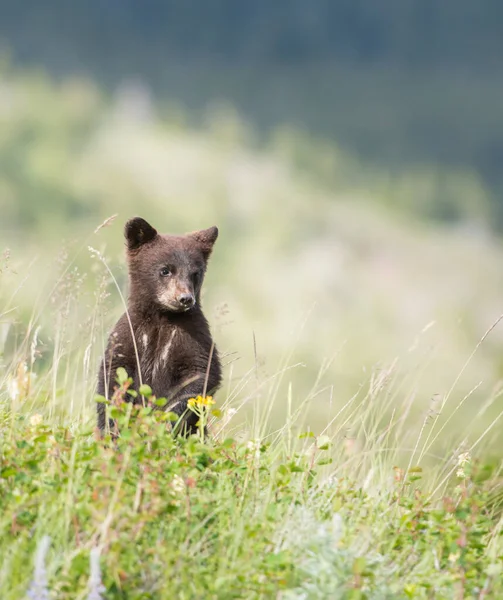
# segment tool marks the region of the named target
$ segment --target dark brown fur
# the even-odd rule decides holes
[[[195,430],[197,419],[196,414],[186,410],[188,399],[205,393],[213,394],[221,383],[221,368],[217,351],[213,343],[208,323],[201,310],[200,293],[209,257],[218,234],[216,227],[182,236],[161,235],[142,218],[129,220],[125,227],[130,288],[127,309],[115,326],[109,338],[105,355],[100,368],[97,393],[109,399],[113,396],[117,368],[123,367],[133,379],[133,389],[138,390],[141,384],[148,384],[157,398],[167,398],[167,408],[179,415],[184,414],[184,426],[190,433]],[[106,426],[106,405],[98,402],[98,427],[102,432]],[[139,395],[135,402],[141,402]]]

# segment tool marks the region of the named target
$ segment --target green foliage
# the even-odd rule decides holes
[[[425,207],[416,207],[431,217],[449,220],[458,217],[457,191],[469,197],[462,187],[444,181],[443,170],[468,172],[468,185],[478,187],[478,180],[491,189],[493,210],[500,231],[503,223],[501,162],[503,149],[498,134],[503,117],[501,97],[502,11],[498,0],[474,1],[382,0],[378,7],[364,0],[343,1],[320,0],[271,3],[264,1],[229,0],[197,4],[197,11],[178,0],[104,3],[94,0],[70,8],[61,0],[53,0],[47,7],[31,0],[21,5],[13,0],[0,1],[0,50],[10,48],[15,66],[30,64],[46,69],[52,76],[89,74],[108,90],[130,79],[140,79],[154,90],[161,104],[174,101],[191,108],[190,121],[202,119],[207,107],[224,99],[251,120],[254,128],[268,134],[280,124],[294,124],[338,144],[349,155],[357,154],[386,172],[413,171],[420,181],[424,165],[439,170],[437,188],[444,187],[449,199],[424,199]],[[72,209],[64,203],[57,186],[50,181],[43,188],[31,187],[30,192],[64,211]],[[37,146],[34,129],[24,129],[24,140]],[[10,166],[23,172],[24,164],[13,159]],[[65,156],[60,147],[59,159],[64,169]]]
[[[0,595],[6,600],[23,597],[33,576],[33,556],[42,537],[51,537],[45,565],[49,589],[62,600],[84,595],[89,577],[89,554],[98,548],[106,599],[175,597],[184,598],[271,598],[276,597],[313,599],[471,597],[484,593],[496,598],[502,591],[503,550],[498,520],[486,507],[488,486],[476,485],[468,475],[443,501],[431,498],[412,477],[418,470],[396,478],[393,485],[369,492],[356,480],[337,477],[337,466],[319,472],[327,439],[314,440],[308,452],[299,449],[288,455],[279,444],[245,444],[229,437],[204,443],[196,436],[177,440],[169,434],[163,411],[147,413],[139,409],[131,420],[123,420],[119,438],[99,440],[88,429],[55,426],[34,416],[29,420],[3,413],[0,430],[0,498],[3,512],[0,521]]]
[[[188,121],[189,112],[178,109],[159,110],[164,101],[154,104],[147,89],[125,86],[112,105],[90,80],[71,79],[57,85],[46,77],[30,72],[21,75],[9,66],[0,67],[3,79],[0,91],[0,123],[0,193],[3,223],[6,231],[38,232],[44,239],[56,238],[69,228],[79,228],[110,216],[110,210],[134,211],[140,201],[148,207],[167,200],[174,205],[175,192],[166,187],[156,187],[157,165],[167,160],[165,152],[176,165],[177,155],[183,155],[184,142],[169,149],[162,138],[166,136],[173,142],[184,131],[188,139],[193,133],[190,128],[180,129],[180,119]],[[472,221],[495,225],[490,217],[494,212],[493,197],[481,178],[473,169],[455,169],[448,165],[442,167],[401,165],[393,169],[358,160],[345,142],[351,128],[351,116],[344,106],[339,113],[344,115],[340,138],[309,134],[287,125],[270,128],[261,149],[277,163],[284,163],[311,187],[328,194],[371,195],[373,203],[381,204],[394,212],[402,212],[419,218],[451,222]],[[224,149],[233,159],[233,153],[253,151],[251,143],[255,132],[246,127],[243,120],[230,110],[207,111],[198,134],[214,145],[219,155]],[[213,200],[213,206],[221,205],[226,183],[202,182],[207,195],[220,197]],[[172,216],[173,224],[183,225],[184,215]],[[354,126],[361,125],[361,115],[354,115]],[[305,204],[314,211],[317,203],[312,199]],[[366,127],[370,132],[374,127],[372,114]],[[100,164],[96,157],[103,154],[106,162]],[[403,152],[401,148],[393,161],[397,163]],[[387,134],[392,139],[396,134],[388,127]],[[157,110],[167,118],[159,119]],[[383,131],[374,133],[379,138]]]
[[[481,68],[496,65],[503,48],[501,37],[501,7],[496,0],[474,4],[466,0],[445,0],[440,4],[418,0],[382,0],[379,9],[364,0],[354,0],[350,3],[321,0],[270,3],[265,0],[256,0],[251,4],[244,0],[222,0],[217,3],[199,2],[196,11],[179,0],[132,2],[115,2],[104,7],[99,0],[89,0],[86,5],[69,8],[63,0],[52,0],[51,11],[32,0],[25,2],[32,18],[26,23],[25,13],[14,0],[2,0],[0,7],[3,34],[23,59],[43,59],[61,70],[83,65],[110,77],[118,70],[121,74],[128,73],[128,68],[141,68],[152,76],[169,55],[184,60],[217,56],[222,63],[231,59],[241,67],[251,64],[296,64],[315,61],[326,62],[334,59],[355,64],[406,65],[416,70],[440,66]],[[423,35],[425,26],[429,31],[429,37]],[[67,27],[63,30],[60,26],[62,20]]]

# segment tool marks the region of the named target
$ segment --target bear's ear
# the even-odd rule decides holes
[[[127,243],[128,250],[134,250],[138,248],[142,245],[154,239],[157,235],[157,231],[146,221],[139,217],[137,217],[130,220],[126,223],[124,232]]]
[[[199,243],[204,253],[207,259],[211,253],[214,244],[217,239],[218,235],[218,228],[214,226],[207,229],[202,230],[191,233],[190,237]]]

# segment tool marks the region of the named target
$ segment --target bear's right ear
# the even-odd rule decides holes
[[[124,231],[128,249],[133,250],[137,249],[142,245],[154,239],[157,235],[157,231],[146,221],[139,216],[128,221],[125,226],[125,231]]]

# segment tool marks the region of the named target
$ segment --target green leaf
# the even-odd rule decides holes
[[[113,419],[117,419],[121,417],[123,413],[119,408],[115,406],[111,406],[109,410],[109,416]]]
[[[289,473],[290,471],[288,467],[284,464],[280,464],[278,468],[278,473],[285,475]]]
[[[18,471],[13,467],[7,467],[1,470],[0,473],[0,477],[4,479],[8,479],[7,478],[17,474]]]
[[[139,389],[139,393],[147,398],[149,398],[152,394],[152,390],[150,386],[145,384],[142,384]]]
[[[292,473],[299,472],[304,472],[304,469],[296,464],[296,463],[291,462],[293,463],[290,463],[290,470]]]
[[[123,367],[119,367],[116,372],[117,376],[117,382],[121,385],[123,385],[128,379],[128,375],[126,371]]]

